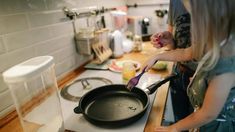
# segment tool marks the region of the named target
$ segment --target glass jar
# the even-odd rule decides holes
[[[16,107],[17,112],[24,132],[60,132],[64,131],[64,124],[62,116],[62,112],[58,92],[58,88],[56,79],[55,75],[53,57],[49,56],[39,56],[41,57],[36,57],[14,66],[8,70],[3,73],[4,80],[9,88]]]
[[[136,73],[136,70],[134,64],[131,62],[124,62],[123,65],[122,71],[122,75],[123,83],[126,84],[127,84],[130,79],[134,77],[135,77]]]

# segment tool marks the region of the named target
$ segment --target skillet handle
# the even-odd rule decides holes
[[[74,112],[77,114],[81,114],[82,112],[81,108],[78,106],[74,108]]]
[[[151,94],[155,92],[160,86],[173,79],[177,77],[177,74],[172,74],[166,77],[162,80],[158,81],[157,82],[152,84],[149,86],[148,86],[146,90],[148,91],[145,91],[149,94]]]

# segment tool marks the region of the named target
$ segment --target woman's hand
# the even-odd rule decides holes
[[[174,43],[172,33],[168,32],[170,31],[165,31],[163,32],[157,33],[152,35],[151,38],[151,43],[152,43],[154,47],[159,48],[169,45],[169,47],[173,47],[172,48],[174,47]]]
[[[154,130],[154,132],[179,132],[175,127],[171,126],[167,127],[159,126],[160,127],[156,127]]]

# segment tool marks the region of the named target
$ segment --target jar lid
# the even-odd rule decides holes
[[[13,83],[26,81],[35,76],[38,75],[44,71],[52,65],[54,64],[52,56],[40,56],[38,57],[32,58],[26,61],[14,66],[7,70],[8,71],[3,72],[3,78],[6,83]]]

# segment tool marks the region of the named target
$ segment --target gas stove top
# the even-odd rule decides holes
[[[120,131],[118,132],[143,132],[144,129],[153,103],[153,101],[155,97],[157,91],[151,95],[149,95],[150,103],[150,104],[144,116],[142,117],[137,121],[131,124],[124,127],[117,128],[111,129],[113,128],[105,128],[93,125],[84,118],[82,114],[80,115],[74,113],[73,110],[78,104],[78,101],[70,100],[63,98],[60,94],[62,108],[62,112],[64,117],[65,123],[65,129],[68,130],[78,132],[82,131],[97,132]],[[111,71],[90,70],[86,70],[85,72],[78,76],[75,80],[81,80],[85,78],[103,78],[112,81],[113,84],[122,84],[122,78],[120,73],[111,72]],[[159,80],[161,76],[157,74],[153,74],[145,73],[140,80],[139,84],[136,86],[142,89],[144,89],[151,84]],[[93,85],[95,84],[90,84]]]

